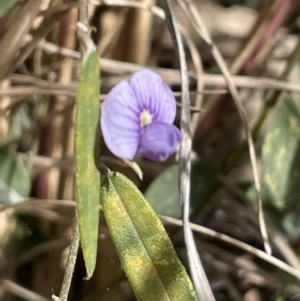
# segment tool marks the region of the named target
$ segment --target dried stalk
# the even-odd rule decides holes
[[[190,225],[189,221],[190,209],[190,179],[191,163],[190,159],[192,142],[191,141],[191,131],[190,127],[191,121],[189,109],[190,105],[188,80],[187,67],[185,55],[182,38],[174,11],[170,0],[164,0],[165,8],[166,20],[175,45],[178,52],[178,57],[180,66],[181,80],[182,98],[181,121],[180,121],[183,138],[179,154],[180,184],[180,200],[182,208],[183,224],[183,229],[189,264],[193,281],[199,300],[204,301],[214,301],[215,299],[200,259]]]
[[[71,283],[73,275],[75,265],[79,246],[79,242],[80,238],[79,235],[79,231],[77,222],[77,218],[76,217],[74,224],[74,232],[72,237],[71,238],[70,252],[68,256],[67,266],[65,271],[63,280],[60,291],[59,296],[52,295],[52,301],[67,301],[68,296]]]

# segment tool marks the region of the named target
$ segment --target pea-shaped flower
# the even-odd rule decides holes
[[[145,69],[134,74],[129,81],[124,80],[117,84],[109,93],[102,106],[101,115],[101,127],[104,140],[109,150],[116,156],[125,159],[132,160],[137,153],[149,159],[157,161],[164,161],[175,152],[182,139],[181,132],[173,124],[176,113],[176,102],[171,89],[165,84],[160,76],[151,70]]]

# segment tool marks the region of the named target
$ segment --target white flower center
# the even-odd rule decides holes
[[[144,109],[140,116],[140,119],[142,127],[143,127],[147,125],[152,123],[153,116],[152,115],[148,110]]]

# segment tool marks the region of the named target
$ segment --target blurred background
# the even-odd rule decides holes
[[[193,144],[191,186],[191,221],[227,235],[252,247],[263,250],[263,242],[260,234],[252,171],[242,122],[228,90],[227,85],[209,46],[198,33],[195,20],[200,17],[233,74],[232,81],[237,87],[253,133],[257,155],[266,223],[274,256],[285,262],[300,274],[298,255],[300,251],[300,110],[299,103],[300,81],[300,18],[300,2],[296,0],[196,0],[192,1],[174,0],[173,4],[179,22],[185,45],[189,74]],[[77,19],[77,2],[66,0],[10,0],[0,2],[0,299],[7,301],[28,300],[43,301],[51,299],[51,293],[58,294],[65,268],[74,223],[73,150],[74,108],[81,57],[75,31]],[[101,56],[101,73],[100,102],[116,83],[146,66],[156,71],[173,90],[178,102],[176,125],[180,124],[179,120],[181,91],[176,50],[164,20],[163,4],[162,0],[89,0],[90,24],[93,28],[91,34]],[[196,243],[217,301],[265,301],[300,300],[299,280],[281,268],[236,245],[228,244],[221,236],[210,237],[202,233],[195,232]],[[78,257],[69,300],[92,301],[131,301],[136,300],[120,264],[103,217],[101,214],[97,266],[95,274],[89,281],[83,280],[86,275],[82,254]],[[152,162],[137,156],[136,160],[144,174],[144,180],[140,181],[134,171],[117,163],[101,142],[103,161],[110,169],[121,171],[138,185],[158,214],[180,218],[178,187],[178,168],[176,154],[163,163]],[[166,228],[183,263],[187,266],[186,251],[180,227],[168,222]],[[196,16],[191,13],[191,7],[196,8]]]

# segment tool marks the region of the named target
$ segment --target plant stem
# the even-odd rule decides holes
[[[69,251],[67,266],[65,271],[64,276],[59,295],[59,297],[52,295],[52,300],[55,301],[67,301],[68,296],[71,283],[74,270],[78,251],[80,238],[79,237],[79,233],[77,219],[76,217],[74,224],[74,232],[71,238],[70,253]]]

